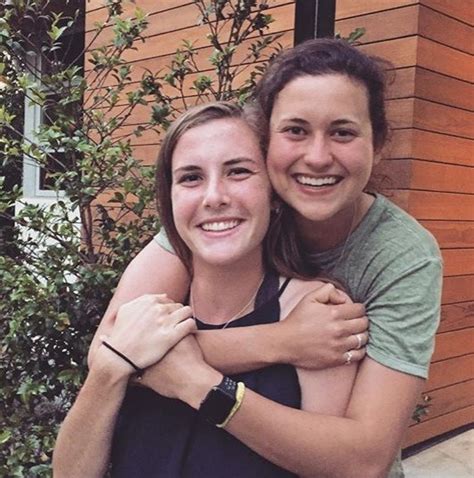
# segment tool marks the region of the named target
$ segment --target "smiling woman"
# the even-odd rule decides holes
[[[184,243],[192,244],[191,250],[194,269],[202,262],[225,266],[234,262],[236,258],[249,257],[249,264],[258,262],[258,258],[262,256],[262,242],[268,228],[270,217],[270,199],[271,191],[262,153],[256,135],[243,120],[229,119],[220,119],[192,128],[179,141],[174,151],[173,160],[171,197],[173,208],[173,218],[178,235]],[[161,215],[167,215],[166,211],[162,210]]]
[[[364,85],[343,74],[327,74],[319,76],[301,76],[288,83],[278,95],[273,108],[270,125],[271,139],[268,154],[269,173],[273,185],[285,202],[297,211],[296,220],[304,236],[320,249],[326,249],[340,243],[340,238],[326,233],[329,228],[334,231],[344,225],[343,237],[347,237],[351,224],[358,224],[372,203],[374,198],[360,194],[368,182],[375,162],[372,131],[368,106],[368,94]],[[317,108],[306,98],[312,98]]]

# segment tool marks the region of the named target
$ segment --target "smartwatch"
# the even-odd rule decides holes
[[[211,388],[211,389],[201,403],[199,410],[199,414],[207,421],[213,425],[218,426],[224,424],[235,406],[237,398],[237,383],[228,377],[224,377],[220,384]]]

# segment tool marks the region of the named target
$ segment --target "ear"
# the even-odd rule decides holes
[[[274,193],[272,194],[271,205],[271,212],[277,214],[279,214],[282,208],[282,200]]]

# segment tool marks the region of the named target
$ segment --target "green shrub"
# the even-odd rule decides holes
[[[272,19],[265,12],[266,2],[235,0],[194,1],[199,21],[207,26],[213,51],[209,60],[213,70],[210,75],[197,74],[196,57],[200,52],[186,40],[174,56],[168,69],[162,73],[146,72],[139,83],[130,88],[132,67],[123,60],[124,53],[140,41],[148,22],[147,15],[137,8],[133,18],[123,18],[121,0],[107,0],[107,21],[97,25],[98,35],[106,28],[113,28],[114,37],[110,44],[89,52],[91,71],[85,75],[81,65],[66,64],[62,56],[68,32],[80,19],[78,11],[68,15],[52,10],[47,0],[13,0],[0,3],[0,75],[6,79],[0,98],[0,218],[12,225],[0,241],[0,423],[0,476],[17,477],[51,476],[51,456],[58,427],[72,403],[86,374],[86,355],[91,338],[126,265],[160,227],[154,212],[153,168],[144,166],[134,156],[130,140],[150,129],[158,133],[168,125],[178,111],[192,104],[212,99],[246,99],[263,67],[263,63],[278,47],[276,35],[264,35]],[[41,205],[24,201],[21,187],[11,185],[9,172],[21,170],[23,156],[43,167],[57,201]],[[34,138],[24,136],[22,129],[22,100],[42,106],[47,121],[39,127]],[[149,105],[150,119],[132,130],[122,128],[137,106]],[[195,76],[192,98],[185,96],[184,81],[190,73]],[[41,72],[28,61],[27,51],[33,51],[42,62]],[[247,70],[249,78],[242,84],[236,84],[236,76]],[[240,64],[235,63],[235,54],[240,49],[246,48]],[[220,31],[228,32],[224,39]]]

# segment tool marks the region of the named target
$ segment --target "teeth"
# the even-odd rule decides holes
[[[238,219],[231,221],[219,222],[203,223],[201,226],[204,230],[209,231],[222,231],[232,229],[236,227],[239,223]]]
[[[331,176],[321,178],[317,178],[306,176],[304,176],[300,175],[296,177],[296,179],[300,184],[314,186],[334,185],[337,181],[337,177]]]

